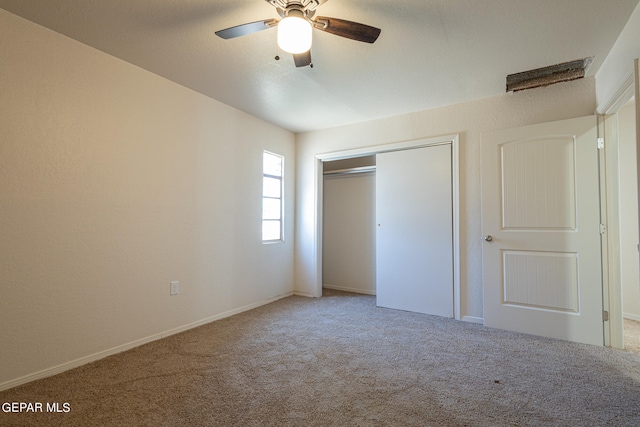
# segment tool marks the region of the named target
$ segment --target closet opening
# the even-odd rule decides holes
[[[358,157],[323,162],[323,206],[322,284],[323,288],[371,295],[376,295],[375,210],[375,155]]]
[[[446,136],[393,143],[316,155],[316,215],[314,219],[316,242],[315,284],[314,297],[321,297],[323,288],[374,295],[378,306],[438,315],[460,319],[459,170],[459,135]],[[386,206],[397,206],[396,212],[412,212],[411,218],[389,216],[390,211],[380,208]],[[416,305],[412,302],[429,300],[430,307]],[[406,208],[405,203],[413,203],[416,198],[421,204]],[[449,254],[446,262],[440,262],[440,254]],[[403,193],[402,200],[387,196]],[[428,227],[432,227],[426,236],[423,230]],[[434,305],[447,310],[432,310]],[[411,180],[397,178],[411,176]],[[448,237],[442,237],[447,228]],[[431,175],[423,176],[426,170]],[[441,212],[433,217],[435,211]],[[411,259],[411,264],[404,262]]]

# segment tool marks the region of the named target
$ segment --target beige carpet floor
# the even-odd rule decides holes
[[[559,341],[503,331],[454,320],[375,307],[375,298],[331,291],[321,299],[292,297],[121,353],[50,378],[44,379],[0,393],[0,402],[67,402],[71,411],[64,413],[0,413],[0,425],[7,426],[640,426],[640,355],[631,352]]]

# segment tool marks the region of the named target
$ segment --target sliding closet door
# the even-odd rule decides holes
[[[377,224],[376,253],[377,306],[392,308],[449,317],[453,317],[454,310],[453,291],[453,233],[451,145],[447,144],[379,154],[376,160],[376,220]]]

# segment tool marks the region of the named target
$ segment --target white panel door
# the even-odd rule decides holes
[[[596,120],[594,116],[499,131],[484,134],[482,140],[482,221],[484,236],[483,253],[484,325],[488,326],[590,344],[603,345],[601,253],[598,157]]]
[[[377,305],[385,307],[449,317],[453,317],[453,245],[451,144],[447,144],[379,154],[376,161],[376,259]]]

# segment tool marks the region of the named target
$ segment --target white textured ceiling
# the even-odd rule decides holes
[[[263,0],[0,0],[2,8],[241,110],[295,132],[315,130],[402,114],[505,93],[505,75],[590,56],[596,57],[587,73],[594,76],[639,0],[329,0],[318,9],[320,15],[360,22],[383,29],[379,39],[370,45],[314,30],[312,53],[314,67],[295,68],[291,56],[277,49],[275,28],[225,41],[214,35],[215,31],[248,22],[278,17],[275,9]]]

